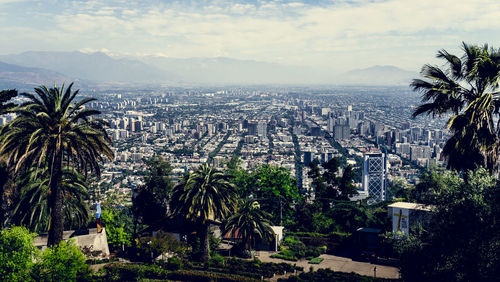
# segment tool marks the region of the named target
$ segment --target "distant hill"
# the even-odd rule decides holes
[[[136,60],[112,58],[105,54],[100,52],[93,53],[71,52],[39,52],[32,51],[19,54],[4,55],[0,55],[0,60],[8,63],[26,67],[44,68],[52,70],[69,76],[92,81],[121,82],[169,82],[176,80],[175,76],[165,71]]]
[[[400,86],[409,85],[413,79],[419,77],[418,73],[404,70],[394,66],[375,66],[367,68],[354,70],[341,74],[334,78],[334,80],[337,84],[352,85],[360,85],[389,86],[387,85],[396,86]]]
[[[9,69],[2,72],[0,80],[37,84],[51,82],[71,81],[67,77],[91,84],[122,85],[152,83],[175,85],[196,84],[246,84],[250,85],[261,84],[326,84],[349,85],[390,85],[395,86],[408,85],[413,78],[418,77],[417,73],[403,70],[393,66],[376,66],[364,69],[354,70],[335,76],[327,69],[304,67],[222,57],[206,58],[171,58],[154,56],[119,58],[112,57],[100,52],[90,53],[76,52],[39,52],[31,51],[18,54],[0,55],[0,61],[9,64]],[[17,66],[18,72],[13,65]]]
[[[30,86],[35,86],[43,84],[50,85],[55,84],[53,83],[61,84],[65,82],[69,83],[72,79],[54,71],[40,68],[25,67],[6,63],[0,61],[0,85],[4,88],[8,88]]]
[[[235,84],[288,84],[313,83],[324,82],[326,77],[325,72],[316,71],[311,68],[286,65],[248,60],[242,60],[224,57],[204,58],[171,58],[152,56],[136,58],[137,59],[154,66],[169,72],[178,74],[185,82],[210,83]]]

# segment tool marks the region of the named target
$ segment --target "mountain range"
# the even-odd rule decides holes
[[[50,84],[73,81],[80,81],[89,84],[103,82],[110,83],[180,85],[233,84],[326,84],[349,85],[407,85],[412,78],[416,77],[417,73],[403,70],[393,66],[376,66],[365,69],[359,69],[336,75],[327,70],[248,60],[241,60],[223,57],[207,58],[170,58],[154,56],[118,58],[99,52],[91,53],[75,52],[39,52],[31,51],[18,54],[0,55],[0,83],[4,85],[10,83],[22,83],[28,85]]]

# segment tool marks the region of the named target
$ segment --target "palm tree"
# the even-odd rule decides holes
[[[203,164],[195,171],[184,177],[184,179],[174,188],[171,203],[174,215],[180,216],[194,223],[198,226],[198,235],[200,239],[200,259],[205,262],[209,257],[209,240],[208,236],[210,221],[223,220],[235,211],[237,203],[237,192],[235,186],[229,182],[229,177],[213,167],[207,164]]]
[[[10,100],[18,95],[18,94],[17,90],[13,89],[9,89],[11,90],[4,90],[0,91],[0,115],[6,112],[10,109],[11,109],[16,105],[13,103],[6,103]]]
[[[51,221],[48,234],[48,246],[57,245],[62,239],[64,226],[63,205],[64,195],[62,187],[63,171],[63,166],[69,166],[87,176],[88,171],[100,174],[99,162],[104,160],[103,155],[111,160],[114,156],[110,147],[111,141],[104,128],[106,124],[103,120],[92,117],[101,113],[97,110],[87,109],[83,106],[94,99],[86,98],[72,104],[79,91],[71,92],[72,83],[67,89],[54,87],[49,89],[45,85],[35,88],[36,95],[25,93],[21,95],[27,98],[28,102],[24,103],[14,110],[18,116],[4,128],[0,138],[0,155],[11,165],[15,164],[15,171],[34,165],[39,168],[47,166],[49,171],[48,194],[48,203]]]
[[[422,93],[422,104],[417,107],[413,114],[414,117],[424,114],[441,117],[451,115],[448,121],[448,126],[452,135],[443,148],[443,153],[447,159],[449,168],[461,171],[475,168],[479,166],[484,166],[491,172],[497,171],[498,167],[499,136],[500,124],[497,120],[499,116],[500,102],[499,97],[498,84],[500,77],[500,49],[490,48],[486,45],[482,46],[469,45],[464,42],[462,48],[465,54],[460,58],[444,50],[438,51],[437,58],[444,60],[447,68],[443,70],[436,66],[426,65],[422,68],[421,74],[426,79],[416,79],[410,84],[413,89]]]
[[[256,239],[273,240],[274,233],[271,227],[271,223],[269,219],[272,215],[260,209],[260,204],[256,201],[241,201],[237,213],[229,217],[224,224],[222,232],[224,234],[231,234],[231,236],[236,236],[241,239],[245,250],[251,250],[252,239]]]
[[[50,179],[47,168],[40,168],[32,167],[21,180],[19,184],[21,188],[19,200],[13,211],[13,223],[29,227],[32,231],[37,232],[47,231],[51,223],[50,212],[50,208],[47,203],[49,193],[49,188],[48,184]],[[89,208],[86,202],[89,197],[87,186],[83,176],[79,174],[71,168],[65,167],[63,173],[61,184],[64,196],[63,209],[64,220],[67,226],[72,227],[81,227],[88,223],[90,216]]]

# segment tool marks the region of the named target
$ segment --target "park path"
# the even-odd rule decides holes
[[[376,277],[394,279],[400,278],[398,268],[389,266],[373,264],[366,262],[362,262],[354,261],[349,258],[323,254],[320,257],[324,259],[320,264],[309,264],[307,260],[303,259],[296,262],[292,262],[269,257],[276,252],[273,252],[260,251],[256,253],[256,257],[263,262],[268,262],[279,263],[284,262],[297,265],[304,268],[304,271],[308,272],[311,267],[315,270],[320,269],[326,269],[328,268],[334,271],[351,273],[352,272],[366,276],[374,276],[374,267],[376,267]],[[275,281],[279,278],[285,278],[293,274],[287,274],[280,276],[275,276],[270,280]]]

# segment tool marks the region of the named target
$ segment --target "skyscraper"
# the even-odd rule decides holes
[[[248,135],[250,135],[257,136],[258,134],[258,123],[254,122],[249,122],[247,126],[248,128]]]
[[[368,153],[364,155],[363,163],[362,186],[364,191],[368,193],[371,198],[373,202],[379,202],[385,200],[386,188],[386,171],[387,167],[385,154],[381,153]]]
[[[267,136],[267,123],[264,121],[259,121],[257,125],[257,132],[259,137],[263,137]]]

